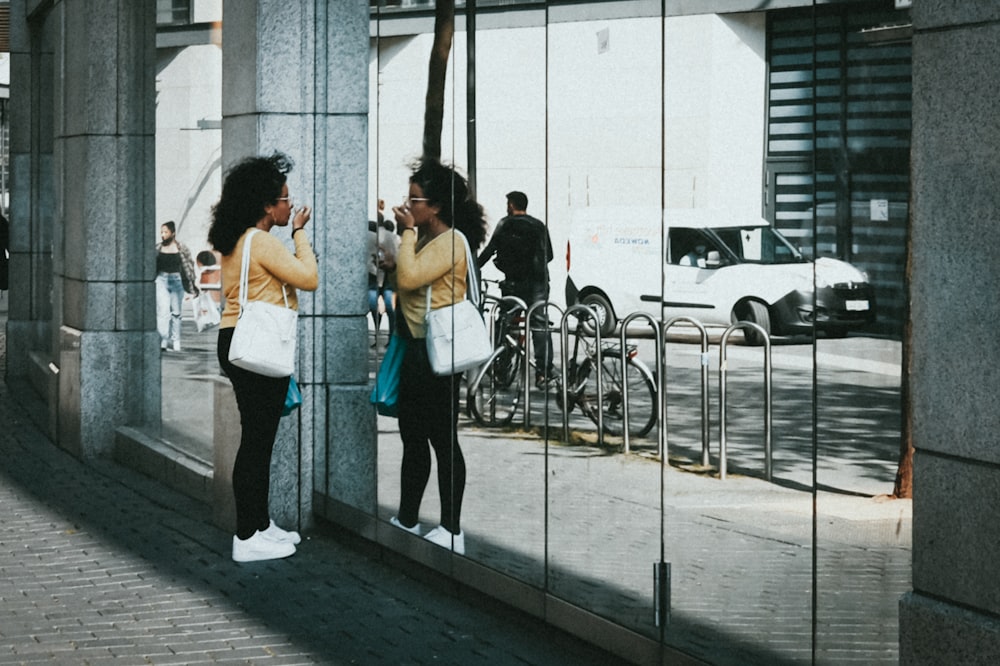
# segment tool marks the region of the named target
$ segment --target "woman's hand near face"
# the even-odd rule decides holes
[[[408,207],[404,205],[399,205],[392,208],[396,222],[404,229],[413,229],[415,225],[415,221],[413,216]]]
[[[307,206],[303,206],[297,210],[293,220],[293,234],[296,229],[304,228],[311,218],[311,208]]]

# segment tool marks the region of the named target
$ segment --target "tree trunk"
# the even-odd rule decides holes
[[[454,22],[455,4],[454,0],[437,0],[435,8],[435,27],[434,40],[429,61],[428,83],[425,104],[425,114],[423,144],[423,157],[441,159],[441,136],[443,129],[444,101],[448,61],[454,35]]]
[[[912,433],[912,400],[910,390],[910,372],[912,365],[912,321],[907,303],[904,325],[902,345],[901,398],[901,432],[900,455],[892,497],[897,499],[912,498],[913,490],[913,465],[914,447]],[[912,251],[907,239],[907,255],[905,271],[908,294],[912,275]],[[910,208],[912,212],[912,198]],[[913,237],[911,232],[908,236]]]
[[[912,436],[911,400],[908,386],[909,376],[909,320],[904,326],[904,346],[901,393],[901,432],[900,455],[893,493],[895,499],[912,498],[913,488],[913,462],[914,448]]]

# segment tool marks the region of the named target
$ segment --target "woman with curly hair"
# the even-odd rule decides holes
[[[304,228],[311,218],[311,209],[305,205],[294,212],[286,180],[293,163],[284,154],[276,153],[269,157],[248,158],[235,165],[226,175],[220,199],[213,208],[208,240],[221,255],[222,280],[226,303],[221,318],[217,350],[220,366],[231,381],[240,413],[241,439],[232,473],[237,525],[233,540],[232,559],[238,562],[266,560],[292,556],[301,540],[299,533],[280,529],[269,516],[270,465],[273,447],[289,383],[289,377],[268,377],[233,365],[228,358],[235,325],[240,313],[240,277],[244,243],[253,233],[247,288],[249,300],[284,305],[286,294],[289,308],[298,309],[296,289],[315,290],[318,285],[317,260]],[[295,251],[294,256],[279,239],[269,233],[272,228],[287,226],[291,220]]]
[[[431,369],[425,345],[425,318],[427,289],[431,288],[432,310],[465,299],[468,266],[463,236],[475,253],[486,236],[486,222],[482,206],[476,202],[466,180],[451,167],[427,158],[415,166],[410,178],[409,193],[404,204],[393,208],[396,220],[402,230],[397,261],[397,293],[403,317],[397,317],[397,333],[409,339],[401,368],[398,404],[399,429],[403,445],[401,472],[401,496],[398,514],[390,520],[392,524],[414,534],[420,534],[419,509],[430,474],[432,446],[436,457],[441,512],[440,525],[427,533],[423,538],[464,555],[465,545],[460,520],[466,477],[466,466],[457,435],[460,374],[438,377]]]

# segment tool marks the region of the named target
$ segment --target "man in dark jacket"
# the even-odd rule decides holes
[[[549,290],[549,278],[547,265],[554,257],[549,235],[544,223],[526,213],[528,198],[523,192],[513,191],[507,194],[507,216],[500,220],[489,242],[478,259],[480,269],[496,254],[494,263],[506,276],[501,283],[501,291],[504,296],[517,296],[529,306],[540,301],[548,302]],[[536,383],[540,388],[555,378],[552,359],[553,354],[546,307],[540,307],[536,311],[531,323],[533,348],[536,364]]]

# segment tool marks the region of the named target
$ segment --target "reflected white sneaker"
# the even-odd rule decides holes
[[[292,531],[281,529],[271,518],[268,528],[261,533],[275,540],[290,543],[294,545],[301,543],[301,535],[296,531]]]
[[[429,532],[424,538],[429,541],[445,548],[453,550],[457,554],[464,555],[465,550],[464,545],[464,530],[455,535],[442,526],[438,526]]]
[[[237,562],[250,562],[285,558],[295,553],[297,548],[292,544],[271,538],[261,531],[257,531],[254,535],[247,539],[243,540],[234,535],[233,540],[232,559]]]
[[[180,342],[176,340],[173,344],[172,348],[174,352],[180,352],[181,350]]]
[[[390,523],[394,526],[417,536],[420,536],[420,527],[419,523],[411,527],[406,527],[400,522],[396,516],[390,517]]]

